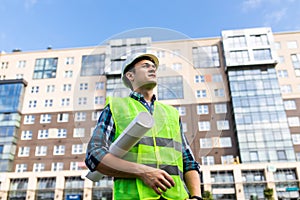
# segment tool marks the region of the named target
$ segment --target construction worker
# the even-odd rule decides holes
[[[113,191],[115,200],[126,200],[143,199],[147,200],[162,199],[174,200],[195,199],[201,199],[200,188],[199,165],[195,160],[188,143],[184,135],[182,130],[178,112],[175,108],[158,102],[153,91],[157,84],[157,69],[159,65],[159,60],[155,55],[147,53],[139,53],[131,56],[126,60],[122,68],[122,80],[125,86],[129,87],[132,91],[129,97],[121,98],[116,97],[108,98],[107,104],[102,113],[88,145],[85,163],[91,171],[97,170],[103,174],[114,177],[114,189]],[[147,111],[151,113],[155,121],[154,125],[139,142],[129,152],[127,156],[119,158],[108,152],[110,145],[122,132],[135,117],[139,112]]]

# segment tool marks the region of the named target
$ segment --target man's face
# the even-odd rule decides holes
[[[157,79],[156,72],[157,68],[154,64],[154,63],[149,60],[143,60],[141,61],[140,61],[134,65],[134,71],[130,73],[132,73],[132,77],[131,77],[133,89],[143,88],[148,89],[153,89],[157,84]]]

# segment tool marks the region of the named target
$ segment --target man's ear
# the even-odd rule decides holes
[[[127,71],[125,75],[129,81],[133,81],[134,79],[134,73],[130,71],[128,71],[128,73]]]

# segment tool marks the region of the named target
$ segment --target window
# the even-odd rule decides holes
[[[285,60],[284,56],[278,56],[278,62],[280,63],[284,63],[285,61]]]
[[[278,161],[279,160],[287,160],[286,152],[283,150],[277,150]]]
[[[30,130],[23,130],[21,133],[21,140],[31,140],[32,138],[32,131]]]
[[[94,100],[95,105],[101,105],[105,104],[105,100],[104,96],[96,96]]]
[[[28,106],[30,108],[36,108],[37,104],[37,100],[30,100]]]
[[[31,89],[31,93],[39,93],[39,86],[32,86]]]
[[[46,99],[44,103],[44,107],[52,107],[53,105],[53,99]]]
[[[206,157],[201,157],[202,165],[214,165],[215,164],[214,157],[212,156],[204,156]]]
[[[41,124],[46,123],[50,123],[51,121],[51,114],[41,114],[40,118],[40,122]]]
[[[246,47],[247,45],[245,36],[241,35],[242,36],[232,36],[228,37],[228,44],[230,48],[239,48]]]
[[[185,116],[186,114],[186,108],[182,106],[179,106],[175,108],[178,110],[179,114],[179,116]]]
[[[271,60],[272,58],[270,49],[255,49],[253,50],[254,60],[260,61],[263,60]]]
[[[206,90],[197,90],[196,93],[196,97],[199,98],[203,98],[207,97],[207,95]]]
[[[224,89],[214,89],[214,95],[217,97],[224,97],[225,95]]]
[[[217,123],[217,129],[220,130],[229,130],[229,124],[228,120],[218,120]]]
[[[96,82],[96,90],[103,90],[105,85],[104,82]]]
[[[279,42],[274,42],[274,46],[275,50],[277,50],[281,49],[281,43]]]
[[[197,113],[198,115],[209,114],[209,110],[208,105],[197,105]]]
[[[75,138],[80,137],[84,137],[85,133],[85,128],[74,128],[73,137]]]
[[[23,194],[22,190],[25,191],[27,190],[28,184],[28,179],[26,178],[17,178],[15,179],[11,179],[10,188],[10,190],[15,192],[17,193],[13,196],[16,197],[13,199],[26,199],[26,192],[24,193]]]
[[[94,111],[92,114],[92,119],[93,121],[97,121],[99,118],[102,112],[103,111]]]
[[[16,74],[16,79],[23,79],[24,75],[25,74]]]
[[[71,91],[72,87],[72,85],[70,84],[63,84],[62,92],[63,91]]]
[[[158,58],[162,58],[165,57],[165,51],[164,50],[161,50],[157,51],[157,56]]]
[[[35,120],[35,116],[33,115],[25,115],[24,118],[24,122],[22,123],[27,124],[34,124]]]
[[[27,164],[16,164],[15,172],[26,172],[27,170]]]
[[[55,85],[47,85],[46,90],[47,93],[51,93],[55,91]]]
[[[58,129],[57,132],[57,138],[66,138],[67,136],[67,129]]]
[[[202,121],[198,122],[198,127],[199,131],[209,131],[210,129],[210,122],[208,121]]]
[[[39,130],[38,133],[38,139],[47,139],[49,136],[49,130],[47,129],[43,129],[45,130]]]
[[[221,74],[213,74],[212,77],[213,82],[220,82],[218,83],[223,82],[223,79]]]
[[[226,156],[221,156],[221,163],[224,164],[233,164],[234,163],[234,159],[233,155],[224,155]]]
[[[79,162],[70,162],[70,170],[73,171],[77,171],[82,169],[79,167]]]
[[[67,57],[65,61],[65,64],[68,65],[73,65],[74,63],[74,57]]]
[[[227,104],[225,103],[219,103],[221,104],[216,104],[214,105],[215,111],[215,113],[219,114],[223,113],[227,113]]]
[[[158,99],[162,100],[177,99],[183,99],[183,83],[182,76],[173,76],[171,77],[159,77],[158,80]]]
[[[298,48],[297,41],[290,41],[286,43],[288,44],[287,45],[288,49],[297,49]]]
[[[204,75],[196,75],[195,78],[195,83],[205,82],[205,78]]]
[[[45,167],[45,164],[43,163],[34,163],[33,168],[33,172],[40,172],[44,171]]]
[[[5,80],[6,79],[6,75],[0,75],[0,80]]]
[[[287,78],[288,77],[288,73],[287,70],[279,70],[277,71],[278,77],[283,78]]]
[[[20,60],[19,62],[18,60],[17,67],[20,68],[25,68],[26,66],[26,61],[24,60]]]
[[[61,106],[69,106],[70,104],[70,98],[62,98],[61,102]]]
[[[252,35],[250,36],[252,44],[254,44],[256,46],[269,45],[269,43],[268,38],[266,34],[263,34],[259,35]]]
[[[69,116],[69,114],[67,113],[61,113],[57,115],[57,122],[68,122]]]
[[[297,109],[296,106],[295,100],[285,100],[284,102],[284,106],[285,110],[296,110]]]
[[[47,177],[43,178],[38,178],[37,184],[38,194],[40,191],[38,190],[49,189],[55,189],[56,179],[51,177]],[[45,199],[46,194],[50,194],[48,193],[44,193],[45,197],[41,199]],[[54,190],[52,194],[54,195]],[[43,193],[40,194],[43,195]]]
[[[222,137],[218,138],[219,140],[219,145],[217,147],[223,148],[230,147],[228,148],[232,147],[232,145],[231,138],[229,137]]]
[[[200,138],[200,149],[208,148],[212,148],[213,147],[212,140],[211,138]]]
[[[28,157],[30,152],[30,147],[26,146],[22,146],[24,147],[19,147],[18,156],[21,157]]]
[[[300,152],[297,152],[296,155],[296,160],[299,161],[300,161]]]
[[[300,69],[300,54],[291,54],[291,58],[294,69]]]
[[[41,79],[52,78],[56,78],[57,63],[58,59],[59,58],[44,58],[40,59],[36,59],[34,70],[33,79]]]
[[[87,103],[87,97],[79,97],[78,100],[78,105],[86,105]]]
[[[292,93],[292,89],[291,85],[281,85],[280,87],[281,91],[283,94]]]
[[[192,48],[193,58],[193,63],[195,68],[201,68],[220,67],[219,58],[218,46],[216,45],[212,46],[204,46],[194,47]]]
[[[180,63],[173,63],[172,65],[172,69],[176,71],[182,70],[182,64]]]
[[[35,155],[36,156],[46,156],[47,154],[47,146],[36,146]]]
[[[79,89],[82,90],[88,90],[88,83],[80,83],[80,85]]]
[[[180,54],[180,49],[174,49],[176,50],[172,50],[171,53],[171,57],[178,57]]]
[[[182,126],[182,130],[185,134],[187,131],[187,123],[182,122],[181,124]]]
[[[51,166],[51,171],[62,171],[64,166],[64,163],[62,162],[54,162],[56,163],[52,163]]]
[[[64,72],[64,78],[71,78],[73,75],[73,71],[71,70],[67,70],[65,71]]]
[[[237,63],[244,63],[249,61],[250,59],[249,54],[247,50],[238,50],[236,51],[230,51],[229,55],[230,57],[230,61]]]
[[[250,151],[250,160],[253,161],[258,161],[258,152],[256,151]]]
[[[83,144],[73,144],[72,147],[72,154],[82,154],[83,152]]]
[[[300,145],[300,134],[299,133],[297,134],[292,134],[292,140],[294,145]]]
[[[94,55],[86,55],[82,56],[82,64],[81,69],[80,76],[95,76],[104,74],[105,62],[105,54],[98,54]]]
[[[64,155],[65,153],[65,146],[63,145],[55,145],[53,151],[53,155]]]
[[[86,119],[86,112],[76,112],[75,115],[75,121],[85,121]]]
[[[288,117],[288,123],[290,127],[296,127],[300,126],[300,122],[299,117]]]

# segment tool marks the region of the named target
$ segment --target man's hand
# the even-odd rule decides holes
[[[166,192],[165,191],[170,188],[175,186],[175,183],[172,177],[168,173],[163,170],[155,168],[145,165],[127,161],[119,158],[109,153],[104,156],[102,160],[97,167],[97,170],[103,174],[110,176],[124,178],[138,178],[142,180],[145,184],[154,190],[157,194],[161,195],[162,191]]]
[[[168,189],[175,186],[175,183],[173,179],[168,173],[163,170],[153,168],[149,167],[149,168],[147,167],[145,171],[145,172],[140,174],[140,179],[147,185],[154,190],[157,194],[161,195],[163,190],[164,193]]]

